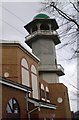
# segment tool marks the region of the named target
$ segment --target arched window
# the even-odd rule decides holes
[[[38,31],[36,30],[38,29],[37,26],[35,26],[32,28],[32,32]]]
[[[29,87],[30,86],[29,81],[29,69],[28,64],[25,58],[22,58],[21,63],[21,70],[22,74],[21,72],[22,76],[22,84],[28,86]]]
[[[49,90],[47,86],[46,87],[46,100],[49,102],[50,101],[49,96]]]
[[[18,114],[20,112],[18,102],[17,103],[16,99],[12,98],[8,101],[6,111],[7,113],[11,113]]]
[[[34,65],[32,65],[31,68],[31,76],[32,84],[33,94],[33,98],[37,98],[38,100],[38,86],[37,75],[37,71]]]
[[[44,100],[45,100],[45,97],[44,86],[45,85],[41,84],[41,99]]]
[[[46,24],[41,24],[40,29],[43,30],[49,30],[49,26]]]

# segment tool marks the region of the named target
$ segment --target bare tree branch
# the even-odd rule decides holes
[[[69,21],[75,23],[78,29],[79,29],[79,24],[75,21],[77,20],[75,20],[69,16],[64,12],[55,6],[54,2],[51,2],[50,5],[50,7],[54,7],[57,12],[63,17]]]
[[[73,4],[75,3],[70,2],[78,13],[79,11],[75,5]]]

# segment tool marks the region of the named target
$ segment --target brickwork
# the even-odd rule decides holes
[[[21,91],[10,87],[4,86],[2,88],[2,115],[3,119],[6,118],[7,118],[7,114],[6,110],[8,101],[12,98],[16,99],[19,105],[20,111],[20,118],[27,118],[27,113],[26,106],[25,95],[27,94]]]
[[[56,104],[57,108],[55,112],[54,110],[55,114],[55,117],[58,118],[63,118],[67,119],[71,118],[70,105],[69,106],[68,92],[67,88],[64,84],[60,83],[55,83],[53,84],[49,84],[49,89],[50,93],[49,91],[50,101],[51,103]],[[62,98],[62,101],[60,102],[58,102],[58,98]]]

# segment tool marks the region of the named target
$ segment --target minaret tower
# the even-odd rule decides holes
[[[61,65],[57,65],[56,53],[55,46],[56,44],[57,46],[60,42],[58,35],[56,31],[59,28],[57,23],[55,19],[51,19],[45,14],[40,14],[36,15],[32,21],[23,27],[30,33],[28,34],[30,35],[26,36],[26,40],[25,42],[31,47],[34,54],[40,59],[39,72],[40,78],[47,81],[49,83],[58,83],[59,81],[59,76],[65,75],[64,74],[64,70]]]

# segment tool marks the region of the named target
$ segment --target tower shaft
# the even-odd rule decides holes
[[[58,30],[58,26],[57,23],[55,19],[51,19],[47,16],[42,14],[43,15],[38,15],[35,17],[34,17],[33,21],[32,21],[28,24],[25,26],[24,25],[25,29],[31,34],[28,36],[26,36],[26,40],[25,42],[31,47],[34,54],[40,59],[39,68],[38,67],[39,71],[40,79],[46,80],[49,83],[58,83],[59,81],[59,76],[64,75],[64,71],[62,67],[63,66],[58,67],[56,58],[56,54],[55,45],[59,44],[60,42],[59,37],[56,31],[57,28]]]

